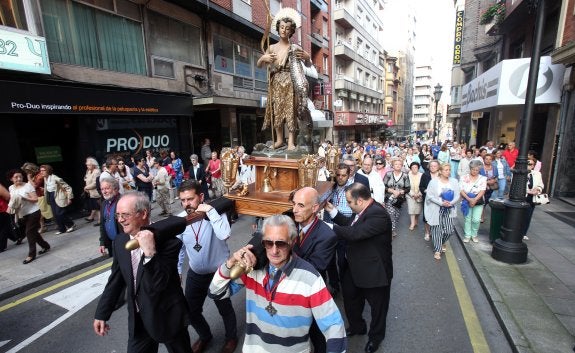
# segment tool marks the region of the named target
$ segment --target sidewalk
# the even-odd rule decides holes
[[[55,235],[56,230],[54,225],[41,235],[51,246],[51,250],[47,254],[37,255],[37,259],[24,266],[21,262],[27,257],[28,245],[26,239],[20,246],[9,240],[7,251],[0,253],[0,300],[6,299],[42,284],[103,261],[108,260],[109,256],[102,256],[99,251],[99,227],[95,227],[90,223],[86,223],[83,217],[74,220],[77,228],[74,232]],[[164,218],[157,215],[162,211],[157,204],[153,203],[152,216],[152,222]],[[172,205],[172,213],[176,214],[182,211],[181,203],[176,199]]]
[[[479,233],[480,243],[463,243],[463,216],[459,211],[459,221],[456,225],[457,240],[461,242],[483,288],[512,346],[518,352],[571,352],[575,344],[575,206],[557,199],[552,199],[550,204],[536,207],[528,235],[530,240],[526,241],[528,248],[528,262],[520,265],[512,265],[494,260],[491,256],[492,246],[489,241],[490,210],[488,206],[485,213],[486,222],[481,225]]]

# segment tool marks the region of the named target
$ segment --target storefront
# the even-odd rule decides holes
[[[358,142],[364,141],[370,138],[381,138],[384,134],[383,130],[392,124],[392,120],[387,120],[387,116],[376,114],[352,112],[341,112],[335,112],[334,123],[334,128],[337,138],[334,143],[345,143],[353,141]]]
[[[75,190],[82,190],[85,170],[84,161],[87,156],[93,156],[101,163],[109,155],[130,155],[143,154],[148,147],[156,151],[167,148],[174,149],[186,161],[193,144],[191,127],[192,109],[192,100],[190,96],[115,89],[105,89],[86,86],[32,82],[0,81],[0,113],[2,117],[2,128],[0,132],[0,145],[3,151],[0,172],[4,175],[6,170],[20,166],[26,161],[52,164],[56,173],[70,182]]]
[[[461,110],[461,122],[462,136],[470,136],[469,143],[481,145],[487,140],[492,140],[497,144],[515,141],[519,145],[522,141],[518,141],[521,128],[521,121],[525,100],[527,80],[529,70],[530,58],[504,60],[463,87]],[[554,163],[553,153],[556,141],[555,134],[559,121],[559,112],[563,79],[565,69],[564,65],[553,65],[549,56],[541,57],[532,128],[529,132],[529,148],[537,153],[544,166],[542,170],[544,181],[548,186]]]

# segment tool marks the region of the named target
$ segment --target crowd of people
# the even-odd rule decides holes
[[[231,210],[218,209],[216,200],[223,194],[218,153],[210,149],[210,141],[206,139],[199,155],[192,154],[188,171],[175,151],[163,151],[156,157],[152,151],[128,159],[111,155],[101,166],[93,157],[86,158],[84,195],[87,223],[100,227],[100,252],[113,256],[112,272],[95,314],[94,331],[101,336],[110,330],[106,322],[115,310],[127,303],[130,323],[129,351],[157,351],[158,343],[163,343],[173,352],[204,352],[214,338],[210,326],[202,313],[206,298],[214,300],[225,329],[225,340],[220,352],[234,352],[238,343],[238,325],[230,297],[242,288],[246,288],[246,322],[243,352],[308,352],[345,352],[348,336],[368,335],[365,352],[377,352],[385,336],[391,284],[393,276],[392,241],[399,233],[402,210],[406,204],[410,233],[421,227],[424,240],[433,242],[433,258],[440,261],[453,230],[458,211],[464,215],[464,243],[477,242],[478,229],[484,218],[484,207],[493,198],[505,198],[518,152],[512,142],[504,149],[496,149],[490,140],[482,147],[453,143],[410,144],[371,140],[341,145],[341,159],[333,172],[324,169],[317,178],[334,181],[332,189],[322,195],[310,187],[295,190],[290,197],[293,206],[289,213],[266,218],[250,244],[232,252],[226,242],[232,233]],[[7,173],[12,184],[8,189],[0,188],[0,209],[3,230],[6,223],[20,225],[22,235],[10,238],[20,242],[26,237],[29,247],[24,265],[49,251],[51,245],[42,237],[46,220],[54,219],[58,234],[74,232],[76,225],[66,211],[74,196],[72,189],[50,166],[28,163]],[[152,202],[157,202],[163,216],[172,216],[171,204],[178,199],[185,211],[166,220],[183,219],[191,214],[203,215],[184,225],[170,241],[161,241],[148,229]],[[544,192],[539,163],[531,150],[528,163],[527,200],[530,204],[529,219],[535,206],[533,196]],[[253,183],[255,176],[241,145],[236,151],[240,159],[236,183]],[[141,247],[129,253],[123,249],[129,239],[137,239]],[[346,329],[341,311],[332,299],[342,293],[343,313],[348,320]],[[250,270],[233,279],[231,274],[238,263]],[[371,320],[368,325],[362,314],[366,301],[370,306]],[[186,328],[192,326],[199,338],[192,344]],[[332,147],[330,141],[323,141],[319,154],[324,155]],[[183,279],[183,261],[188,261],[186,275]],[[527,240],[528,221],[522,230]],[[2,237],[0,245],[6,248],[6,237]]]

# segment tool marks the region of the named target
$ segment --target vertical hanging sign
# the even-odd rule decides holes
[[[454,41],[453,64],[456,65],[460,65],[461,63],[462,39],[463,29],[464,15],[464,11],[457,11],[456,13],[455,30]]]

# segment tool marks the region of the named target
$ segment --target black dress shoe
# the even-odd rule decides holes
[[[23,259],[23,264],[28,264],[33,261],[35,260],[35,256],[33,257],[27,257],[24,261]]]
[[[367,333],[367,329],[364,329],[359,331],[355,331],[350,328],[346,329],[346,336],[349,337],[357,335],[365,335]]]
[[[41,255],[47,253],[50,249],[50,247],[46,248],[45,248],[39,251],[38,253]]]
[[[375,343],[374,341],[368,341],[365,347],[365,352],[368,353],[373,353],[377,351],[379,347],[379,343]]]

